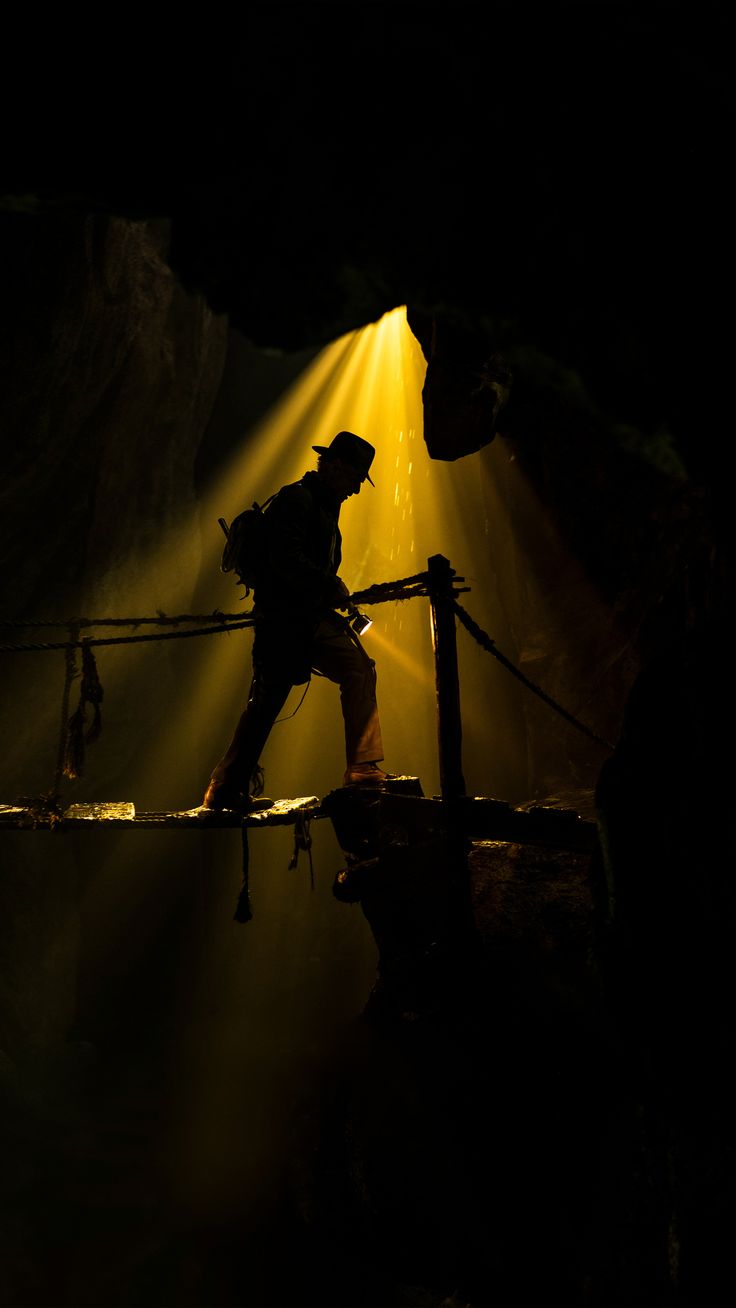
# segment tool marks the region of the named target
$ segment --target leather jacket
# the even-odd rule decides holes
[[[264,569],[254,590],[255,609],[268,613],[284,608],[318,618],[340,598],[340,589],[335,582],[342,555],[342,539],[338,523],[339,505],[316,472],[309,472],[298,482],[283,487],[264,512],[266,557]]]
[[[310,646],[312,636],[319,622],[334,613],[334,607],[343,594],[336,578],[342,555],[342,540],[338,522],[340,505],[317,472],[307,472],[300,481],[282,487],[264,512],[265,559],[261,574],[254,588],[254,613],[257,619],[253,657],[255,665],[285,676],[296,685],[308,680],[311,672]]]

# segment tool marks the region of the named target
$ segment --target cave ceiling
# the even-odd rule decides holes
[[[66,30],[47,31],[30,80],[22,67],[6,89],[21,130],[11,133],[4,171],[4,224],[61,212],[92,211],[169,224],[169,262],[185,288],[198,291],[256,346],[285,352],[317,347],[403,303],[428,361],[428,446],[434,457],[455,458],[526,421],[513,374],[533,357],[549,358],[576,379],[607,418],[651,434],[667,430],[685,463],[700,469],[719,448],[713,429],[722,422],[730,352],[717,325],[731,274],[728,161],[733,115],[725,10],[669,5],[409,5],[249,5],[235,30],[212,14],[156,35],[136,25],[94,49]],[[44,114],[32,118],[28,101],[41,98]],[[457,422],[445,421],[448,394]]]

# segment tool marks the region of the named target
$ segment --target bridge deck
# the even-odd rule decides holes
[[[97,826],[109,826],[145,829],[197,829],[257,827],[292,824],[299,818],[319,817],[320,801],[316,795],[298,798],[275,801],[272,807],[246,815],[233,810],[217,812],[199,807],[182,811],[159,811],[137,812],[133,803],[102,803],[69,805],[59,816],[29,808],[0,804],[0,828],[27,829],[81,829]]]
[[[439,798],[424,798],[417,778],[398,778],[390,787],[360,791],[360,800],[380,806],[379,820],[409,825],[414,830],[437,828],[449,814],[460,823],[469,840],[493,840],[511,843],[541,845],[584,852],[593,850],[597,835],[596,823],[583,819],[576,810],[539,805],[516,808],[506,802],[486,797],[464,796],[448,803]],[[261,828],[294,824],[300,820],[317,820],[336,814],[336,799],[353,804],[355,792],[350,789],[330,792],[327,797],[307,796],[277,800],[267,809],[246,814],[231,810],[217,813],[200,807],[182,811],[137,812],[133,803],[70,804],[59,816],[30,806],[0,804],[0,829],[31,830],[76,830],[107,826],[120,828],[186,830]]]

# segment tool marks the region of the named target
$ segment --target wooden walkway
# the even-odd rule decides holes
[[[0,829],[88,829],[99,826],[108,826],[143,829],[240,829],[244,826],[255,827],[293,824],[299,819],[323,816],[320,812],[320,800],[316,795],[275,801],[271,808],[245,815],[233,810],[217,812],[199,807],[183,811],[137,812],[133,803],[110,803],[72,804],[59,815],[41,813],[34,809],[0,804]]]
[[[427,592],[430,602],[438,717],[438,735],[441,795],[425,799],[419,778],[408,776],[392,777],[384,786],[373,788],[348,787],[332,791],[322,799],[312,796],[276,800],[269,808],[244,814],[231,810],[217,813],[200,807],[182,811],[138,812],[130,802],[73,804],[57,813],[41,803],[0,804],[0,829],[66,831],[108,826],[144,829],[244,829],[289,825],[346,813],[345,803],[357,814],[362,806],[370,807],[376,826],[408,823],[414,831],[423,833],[451,828],[468,839],[537,845],[579,852],[593,851],[597,840],[597,826],[575,811],[544,804],[516,806],[492,798],[466,795],[462,766],[462,734],[455,622],[456,602],[459,578],[444,555],[428,558]]]

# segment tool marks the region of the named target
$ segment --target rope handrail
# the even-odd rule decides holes
[[[216,609],[207,614],[189,614],[170,616],[160,610],[155,617],[150,616],[123,618],[80,618],[72,617],[64,619],[8,619],[0,618],[0,628],[30,629],[34,628],[55,627],[68,629],[75,626],[81,629],[99,626],[126,626],[137,627],[143,625],[175,626],[185,622],[224,622],[243,618],[243,613],[226,613]]]
[[[419,584],[412,586],[408,586],[403,583],[383,583],[359,592],[352,593],[350,597],[353,604],[377,604],[393,600],[402,601],[416,597],[427,597],[429,592],[425,585]]]
[[[154,617],[146,615],[141,617],[61,620],[0,619],[0,627],[23,629],[66,626],[74,639],[58,642],[32,642],[0,646],[0,652],[68,651],[163,640],[188,638],[247,628],[255,624],[253,613],[235,614],[214,610],[210,614],[170,616],[161,611]],[[499,651],[491,637],[478,626],[455,598],[453,605],[456,615],[476,641],[533,693],[590,738],[612,750],[614,745],[581,722],[526,676],[505,656]],[[350,595],[352,603],[371,604],[428,596],[428,572],[422,572],[409,577],[374,585]],[[142,625],[177,626],[184,622],[212,622],[212,618],[219,620],[213,624],[189,630],[116,637],[78,637],[82,629],[105,626],[128,626],[136,628]]]
[[[177,627],[184,622],[207,622],[216,624],[194,630],[123,637],[88,637],[60,642],[33,642],[0,645],[0,652],[23,652],[77,649],[92,646],[102,646],[212,634],[216,632],[233,630],[253,625],[256,620],[252,613],[234,614],[214,610],[211,614],[169,616],[160,611],[155,617],[150,616],[121,618],[71,618],[64,620],[0,619],[0,627],[28,630],[33,628],[64,627],[77,633],[83,629],[106,626],[127,626],[135,628],[144,625],[171,626]],[[424,572],[411,577],[374,585],[350,596],[351,602],[369,604],[426,596],[428,574]]]
[[[148,635],[144,634],[131,636],[87,638],[62,642],[38,643],[29,643],[17,645],[0,645],[0,652],[21,652],[82,649],[94,646],[99,647],[202,636],[219,632],[236,630],[254,625],[255,619],[248,615],[240,615],[238,621],[183,631],[162,632]]]
[[[407,599],[416,596],[426,596],[428,592],[428,573],[426,571],[409,577],[384,583],[377,583],[361,591],[355,592],[350,597],[354,604],[366,604],[379,603],[394,599]]]
[[[69,629],[73,626],[83,629],[100,626],[127,626],[136,627],[144,625],[176,626],[186,622],[228,622],[242,619],[243,613],[229,613],[216,609],[206,614],[183,614],[171,616],[160,610],[153,616],[110,618],[94,618],[70,617],[63,619],[0,618],[0,628],[32,629],[54,627]],[[353,593],[350,598],[357,603],[375,603],[394,597],[393,591],[414,586],[406,598],[427,593],[418,587],[421,582],[425,587],[429,577],[427,571],[405,578],[383,583],[377,583],[362,591]]]
[[[570,723],[590,738],[611,750],[615,748],[613,744],[582,723],[539,687],[525,676],[510,660],[499,651],[491,637],[476,624],[460,603],[455,600],[453,606],[456,615],[478,644],[491,654],[533,693],[556,711]]]

